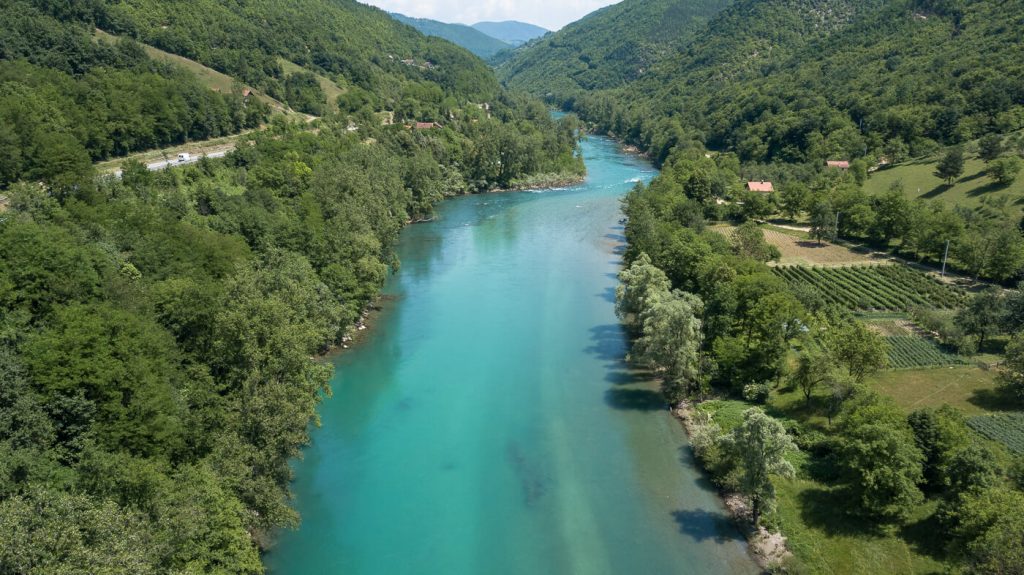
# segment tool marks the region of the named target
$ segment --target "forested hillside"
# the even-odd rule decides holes
[[[405,24],[412,26],[425,35],[433,36],[445,39],[466,49],[481,58],[487,60],[502,50],[511,49],[512,45],[492,37],[472,27],[461,24],[451,24],[423,18],[414,18],[398,14],[391,14],[395,19]]]
[[[350,2],[303,0],[292,2],[39,2],[7,0],[0,7],[0,370],[0,573],[262,573],[260,552],[277,530],[300,521],[289,505],[290,459],[299,455],[319,400],[329,392],[330,367],[314,358],[345,338],[397,262],[393,247],[404,224],[431,215],[434,204],[445,196],[583,175],[573,120],[554,122],[541,102],[505,93],[479,59],[444,41],[425,38],[379,11]],[[263,123],[225,158],[154,172],[129,160],[121,177],[95,177],[92,159],[236,131]],[[183,68],[150,60],[138,42],[93,40],[96,27],[199,61],[239,80],[231,94],[213,92]],[[324,105],[315,122],[293,122],[244,95],[243,86],[256,87],[298,106],[327,103],[314,71],[343,87],[337,114]]]
[[[693,140],[714,149],[735,151],[743,162],[823,162],[826,158],[919,154],[995,131],[1004,132],[1022,127],[1021,105],[1024,100],[1024,49],[1022,45],[1024,11],[1020,2],[911,0],[856,2],[845,0],[739,0],[720,13],[703,28],[657,60],[651,70],[628,85],[609,90],[570,91],[556,75],[541,74],[545,67],[532,64],[545,55],[531,48],[506,65],[506,83],[542,94],[549,92],[598,126],[650,150],[656,160],[663,160],[673,146]],[[596,43],[615,44],[618,34],[597,36]]]
[[[692,35],[703,28],[707,20],[728,4],[729,0],[626,0],[597,11],[574,23],[519,50],[499,67],[499,76],[510,85],[540,96],[549,95],[558,102],[584,91],[618,87],[638,79],[651,72],[651,67],[656,63],[673,56],[692,39]]]

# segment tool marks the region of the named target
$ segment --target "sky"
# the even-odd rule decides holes
[[[365,3],[376,6],[390,12],[395,12],[412,17],[427,18],[441,21],[468,24],[484,21],[516,20],[533,24],[552,30],[556,30],[571,22],[578,20],[587,14],[597,9],[617,2],[617,0],[422,0],[359,0]]]

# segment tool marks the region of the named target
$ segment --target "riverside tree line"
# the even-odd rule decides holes
[[[955,557],[979,572],[1011,572],[1024,551],[1023,524],[1015,511],[1023,502],[1021,461],[970,433],[964,415],[953,408],[923,409],[906,416],[895,403],[864,386],[865,379],[887,364],[886,341],[844,310],[824,304],[819,295],[795,290],[765,265],[778,254],[754,224],[742,224],[730,239],[706,226],[706,216],[716,217],[722,207],[702,195],[716,181],[735,179],[726,159],[712,160],[699,153],[679,151],[651,186],[637,186],[626,199],[628,251],[617,294],[617,313],[634,336],[630,359],[657,374],[669,404],[718,395],[742,397],[753,404],[765,403],[774,389],[789,385],[801,391],[808,409],[827,418],[826,432],[796,421],[780,422],[753,406],[734,430],[724,434],[715,421],[697,409],[693,445],[698,456],[722,486],[743,493],[752,504],[754,521],[775,529],[773,477],[792,476],[796,461],[806,473],[842,492],[849,516],[881,525],[902,523],[925,500],[937,501],[936,520]],[[1000,383],[1018,395],[1024,388],[1019,368],[1024,333],[1024,294],[998,291],[981,292],[957,315],[951,328],[976,343],[995,332],[1015,334]]]

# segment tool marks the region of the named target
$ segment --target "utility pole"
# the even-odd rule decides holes
[[[834,241],[839,239],[839,223],[840,213],[841,212],[837,211],[835,223],[835,236],[833,240]]]
[[[950,240],[947,240],[943,260],[942,266],[941,277],[944,277],[945,273],[950,243]]]

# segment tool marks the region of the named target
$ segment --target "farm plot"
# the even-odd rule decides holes
[[[896,265],[875,265],[877,266],[833,267],[777,266],[773,271],[791,284],[801,284],[808,285],[820,293],[825,300],[854,311],[906,311],[915,306],[942,309],[952,309],[958,307],[966,297],[964,293],[907,267]]]
[[[904,369],[928,367],[943,367],[957,365],[963,365],[967,363],[964,359],[957,355],[944,350],[935,342],[920,336],[912,335],[886,337],[889,347],[888,357],[889,361],[889,367],[897,369]]]
[[[968,419],[968,425],[976,431],[988,438],[1006,445],[1011,451],[1019,455],[1024,455],[1024,412],[1013,412],[1011,413],[1001,413],[990,415],[978,416]]]

